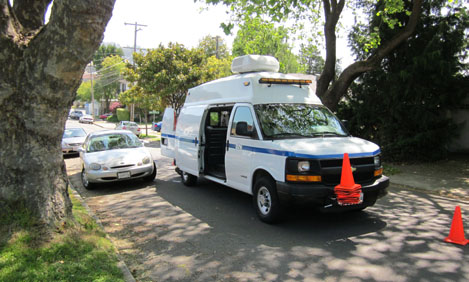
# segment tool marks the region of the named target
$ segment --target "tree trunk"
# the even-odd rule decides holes
[[[337,109],[338,104],[353,81],[362,74],[368,71],[370,71],[378,67],[383,58],[413,34],[421,14],[422,0],[414,0],[411,15],[405,27],[390,40],[379,46],[372,55],[371,55],[365,60],[356,62],[347,67],[341,74],[337,80],[333,82],[331,86],[324,92],[317,92],[323,103],[325,105],[330,109],[334,111]]]
[[[55,226],[71,215],[71,203],[67,192],[68,180],[61,150],[61,141],[68,112],[75,97],[84,69],[101,42],[105,27],[110,18],[115,0],[84,0],[54,1],[49,23],[45,25],[43,21],[46,8],[53,0],[14,0],[14,7],[10,7],[9,0],[0,0],[0,107],[2,111],[0,118],[0,127],[3,131],[0,135],[0,204],[11,203],[23,203],[43,223],[51,227]]]
[[[345,0],[340,0],[339,2],[327,0],[323,0],[325,18],[326,20],[324,27],[326,48],[326,58],[324,68],[318,80],[317,85],[316,93],[318,97],[322,99],[324,95],[329,87],[331,82],[335,80],[336,54],[336,36],[335,32],[338,21],[341,13],[344,7]]]

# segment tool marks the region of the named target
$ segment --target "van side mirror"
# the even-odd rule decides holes
[[[248,127],[247,122],[237,122],[236,126],[236,130],[235,131],[236,135],[243,136],[252,137],[252,131],[248,131]]]

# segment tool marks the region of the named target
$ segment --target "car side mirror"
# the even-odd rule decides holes
[[[243,136],[252,137],[253,132],[252,131],[248,131],[248,127],[247,122],[238,122],[236,125],[236,132],[235,130],[236,135]]]
[[[85,152],[85,149],[82,147],[78,147],[77,150],[80,154],[81,153]]]

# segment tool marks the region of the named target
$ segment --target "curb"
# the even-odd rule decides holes
[[[136,282],[136,280],[131,273],[124,261],[119,251],[111,237],[104,231],[104,227],[99,219],[89,207],[73,185],[70,179],[68,179],[69,184],[72,192],[74,196],[78,199],[85,208],[91,217],[94,219],[105,235],[106,238],[111,242],[115,249],[118,260],[119,260],[117,264],[118,266],[121,270],[124,276],[124,280],[127,282]]]

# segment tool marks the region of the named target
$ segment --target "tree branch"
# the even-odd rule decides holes
[[[115,0],[65,0],[63,1],[55,1],[52,10],[50,19],[48,23],[34,39],[30,42],[29,47],[25,52],[25,59],[33,61],[37,60],[40,62],[28,65],[34,68],[29,71],[31,75],[36,75],[39,73],[46,76],[52,76],[65,82],[72,85],[78,84],[86,64],[91,60],[94,52],[98,47],[102,40],[105,28],[111,16]]]
[[[31,31],[38,29],[44,25],[44,21],[45,13],[49,4],[53,1],[51,0],[15,0],[13,6],[13,10],[19,22],[22,26],[25,32],[28,33]]]
[[[335,81],[331,87],[327,90],[321,98],[323,103],[332,110],[335,110],[340,100],[345,94],[351,83],[358,77],[365,72],[370,71],[378,67],[383,58],[412,35],[416,27],[421,14],[422,2],[424,0],[414,0],[414,2],[411,15],[405,27],[390,40],[379,46],[375,52],[365,60],[356,62],[347,67],[342,73],[337,81]]]

